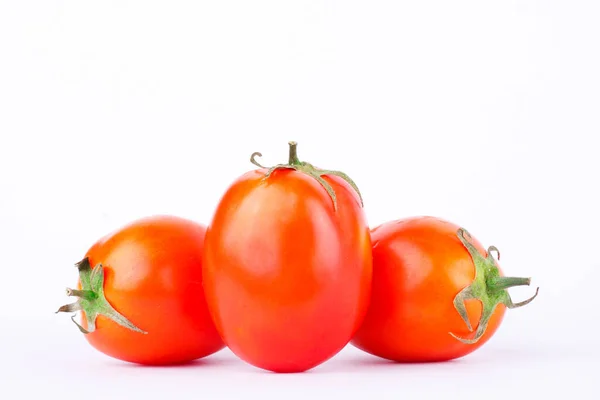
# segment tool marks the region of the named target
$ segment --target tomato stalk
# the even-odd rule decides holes
[[[250,158],[251,163],[261,168],[268,169],[263,179],[267,180],[275,170],[282,169],[291,169],[307,175],[314,179],[325,189],[332,200],[335,212],[337,209],[337,198],[335,192],[327,181],[323,179],[323,176],[328,175],[338,176],[349,184],[355,190],[359,197],[362,208],[364,205],[362,196],[356,184],[348,175],[341,171],[321,169],[314,166],[311,163],[300,161],[297,155],[297,141],[289,141],[289,156],[287,164],[278,164],[272,167],[268,168],[262,165],[256,161],[255,157],[260,157],[263,155],[259,152],[254,152]]]
[[[452,336],[464,343],[471,344],[476,343],[484,334],[490,319],[495,309],[499,304],[503,304],[510,309],[521,307],[529,303],[538,295],[539,286],[533,296],[526,300],[515,304],[506,289],[517,286],[529,286],[531,279],[518,277],[502,277],[492,253],[496,252],[499,260],[500,254],[496,246],[490,246],[487,251],[488,255],[484,258],[466,236],[471,237],[467,231],[461,228],[457,232],[457,236],[469,252],[475,266],[475,277],[472,283],[459,292],[454,299],[454,306],[470,331],[473,331],[464,302],[469,299],[477,299],[482,303],[483,311],[473,339],[462,338],[450,332]]]
[[[66,292],[68,297],[69,296],[79,297],[89,301],[92,301],[98,298],[98,295],[94,292],[90,290],[78,290],[67,288]]]
[[[297,155],[297,142],[293,141],[291,141],[287,144],[289,144],[289,155],[288,164],[291,165],[300,165],[301,163]]]
[[[88,329],[83,328],[80,324],[75,321],[74,316],[71,319],[77,326],[82,333],[88,334],[96,330],[96,320],[98,315],[103,315],[122,326],[140,333],[146,334],[113,308],[104,296],[103,283],[104,285],[104,269],[101,263],[92,268],[87,257],[75,264],[79,271],[79,277],[82,289],[80,290],[68,288],[66,289],[67,296],[78,297],[77,301],[73,303],[61,306],[56,312],[72,312],[83,311],[85,315]]]
[[[491,278],[488,282],[488,288],[491,290],[496,291],[511,288],[509,287],[524,286],[530,286],[531,278],[507,277],[497,277],[495,278]]]

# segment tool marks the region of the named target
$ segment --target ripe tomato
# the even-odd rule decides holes
[[[59,311],[66,312],[82,311],[80,329],[90,344],[99,351],[118,359],[136,363],[154,365],[186,362],[207,356],[223,348],[224,344],[214,326],[207,308],[202,286],[202,257],[206,226],[174,216],[155,216],[137,220],[102,238],[91,247],[82,261],[76,264],[79,270],[78,290],[66,289],[69,295],[78,297],[77,302],[60,307]]]
[[[529,285],[531,279],[504,277],[492,253],[498,251],[493,245],[486,251],[481,244],[463,229],[453,223],[432,217],[416,217],[384,223],[372,230],[373,256],[373,279],[372,296],[368,312],[361,327],[352,341],[353,345],[371,354],[394,361],[409,362],[443,361],[460,357],[472,352],[484,344],[498,329],[507,308],[516,308],[529,303],[537,294],[528,300],[514,305],[506,289],[518,285]],[[478,328],[473,334],[472,327]]]
[[[359,193],[351,179],[341,172],[321,170],[296,159],[296,143],[290,141],[290,162],[267,170],[254,160],[255,153],[250,160],[261,168],[245,173],[230,186],[220,201],[207,232],[203,276],[207,302],[217,328],[228,347],[243,360],[257,367],[275,372],[301,372],[317,366],[337,353],[348,343],[363,319],[370,295],[372,264],[370,235]]]

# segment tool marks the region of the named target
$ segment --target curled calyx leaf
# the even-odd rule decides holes
[[[507,290],[507,288],[518,286],[529,286],[531,279],[527,278],[500,276],[500,271],[492,253],[496,252],[499,259],[500,251],[494,246],[489,246],[487,253],[487,257],[483,257],[477,249],[470,241],[471,236],[465,229],[461,228],[457,232],[457,236],[468,251],[473,261],[475,268],[475,278],[471,284],[460,291],[454,298],[454,306],[469,330],[473,331],[465,306],[465,301],[469,299],[478,299],[482,304],[482,313],[474,336],[470,339],[462,338],[450,332],[452,336],[464,343],[469,344],[476,343],[484,334],[490,319],[499,304],[503,304],[509,309],[521,307],[531,302],[538,295],[539,287],[531,298],[514,304]]]
[[[297,152],[297,143],[293,141],[289,141],[289,159],[287,164],[278,164],[269,168],[262,165],[255,158],[263,155],[259,152],[254,152],[250,158],[251,163],[258,167],[268,169],[263,179],[268,179],[271,174],[276,170],[281,169],[292,169],[305,174],[313,178],[325,189],[332,200],[334,208],[337,212],[337,200],[336,193],[328,182],[322,178],[326,175],[331,175],[339,177],[345,181],[355,190],[359,197],[361,206],[364,206],[362,196],[356,184],[348,175],[343,172],[335,170],[327,170],[318,168],[307,162],[301,161],[298,159]]]
[[[66,288],[66,295],[79,298],[75,302],[61,306],[55,313],[66,312],[70,313],[80,311],[84,312],[87,324],[87,329],[83,328],[80,324],[76,322],[73,315],[71,319],[77,326],[82,333],[87,334],[95,331],[96,327],[96,320],[99,315],[103,315],[124,327],[143,334],[147,333],[137,327],[131,322],[112,307],[105,297],[103,288],[104,282],[104,269],[101,263],[91,268],[88,257],[75,264],[79,271],[79,277],[81,285],[81,290]]]

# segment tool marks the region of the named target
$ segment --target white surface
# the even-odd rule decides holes
[[[52,317],[43,317],[44,332],[33,330],[12,338],[12,342],[21,344],[18,355],[14,346],[0,346],[0,350],[9,351],[9,358],[3,360],[9,368],[2,371],[3,384],[1,390],[17,399],[44,398],[63,398],[71,394],[78,394],[90,399],[165,399],[173,397],[180,399],[282,399],[303,400],[308,398],[391,399],[437,399],[492,398],[534,399],[557,395],[561,398],[598,399],[598,388],[591,378],[597,375],[598,350],[585,351],[593,347],[579,340],[576,346],[543,337],[534,341],[532,333],[540,328],[524,326],[523,330],[532,331],[520,339],[508,340],[506,332],[501,333],[484,347],[469,357],[447,363],[406,365],[389,363],[366,355],[350,346],[334,358],[318,367],[305,373],[286,375],[269,373],[252,367],[235,358],[227,349],[203,360],[184,367],[141,367],[111,359],[90,350],[83,338],[73,333],[71,325]],[[506,325],[515,328],[513,320]]]
[[[597,257],[599,213],[598,173],[600,72],[600,3],[593,1],[495,1],[426,1],[422,2],[282,1],[158,2],[0,1],[0,250],[1,260],[0,399],[63,398],[73,392],[87,398],[164,398],[170,392],[181,398],[367,398],[419,398],[476,396],[525,398],[538,394],[566,394],[584,399],[600,397],[593,378],[597,376],[597,289],[600,267]],[[476,353],[454,363],[425,365],[383,365],[351,348],[307,374],[281,376],[264,373],[238,361],[225,351],[194,367],[157,369],[135,367],[110,360],[88,347],[67,317],[52,314],[65,301],[63,289],[76,280],[72,266],[98,237],[128,221],[150,214],[171,213],[207,223],[220,194],[235,177],[253,167],[247,159],[253,151],[262,151],[266,165],[284,161],[289,139],[298,140],[300,157],[323,167],[342,169],[355,179],[363,192],[370,224],[413,215],[437,215],[461,224],[485,244],[500,247],[505,273],[531,277],[541,288],[539,298],[523,309],[510,311],[494,339]],[[513,290],[515,300],[531,294],[533,287]]]

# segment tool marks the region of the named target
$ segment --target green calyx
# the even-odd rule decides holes
[[[67,295],[79,298],[76,302],[62,306],[55,313],[84,311],[88,327],[87,330],[74,320],[75,314],[71,318],[82,333],[87,334],[95,331],[96,327],[96,320],[98,315],[104,315],[120,325],[139,333],[147,334],[137,327],[112,307],[104,296],[103,286],[104,282],[104,269],[101,263],[92,268],[87,257],[75,265],[79,271],[79,277],[81,284],[81,290],[66,288]]]
[[[337,202],[336,193],[328,182],[323,179],[323,175],[331,175],[340,177],[350,185],[356,192],[360,198],[361,206],[364,206],[362,196],[357,186],[349,176],[341,171],[320,169],[307,162],[299,161],[297,154],[297,143],[293,141],[289,141],[289,159],[287,164],[278,164],[268,169],[263,179],[267,180],[274,170],[283,169],[292,169],[305,174],[316,180],[327,192],[332,200],[334,208],[337,212]],[[256,152],[251,155],[250,159],[251,163],[261,168],[267,168],[258,163],[254,158],[263,156],[260,152]]]
[[[529,286],[531,278],[507,277],[501,276],[495,259],[492,254],[495,251],[499,260],[500,254],[496,246],[490,246],[487,251],[488,255],[485,259],[469,240],[470,234],[464,229],[460,228],[457,232],[457,236],[469,252],[475,266],[475,277],[472,283],[457,294],[454,299],[454,306],[471,332],[473,331],[464,302],[469,299],[478,299],[482,304],[482,314],[475,334],[472,339],[461,338],[450,332],[453,337],[466,344],[474,344],[482,337],[486,330],[488,323],[496,308],[499,304],[503,304],[510,309],[521,307],[529,303],[538,295],[539,287],[531,298],[515,304],[506,289],[517,286]]]

